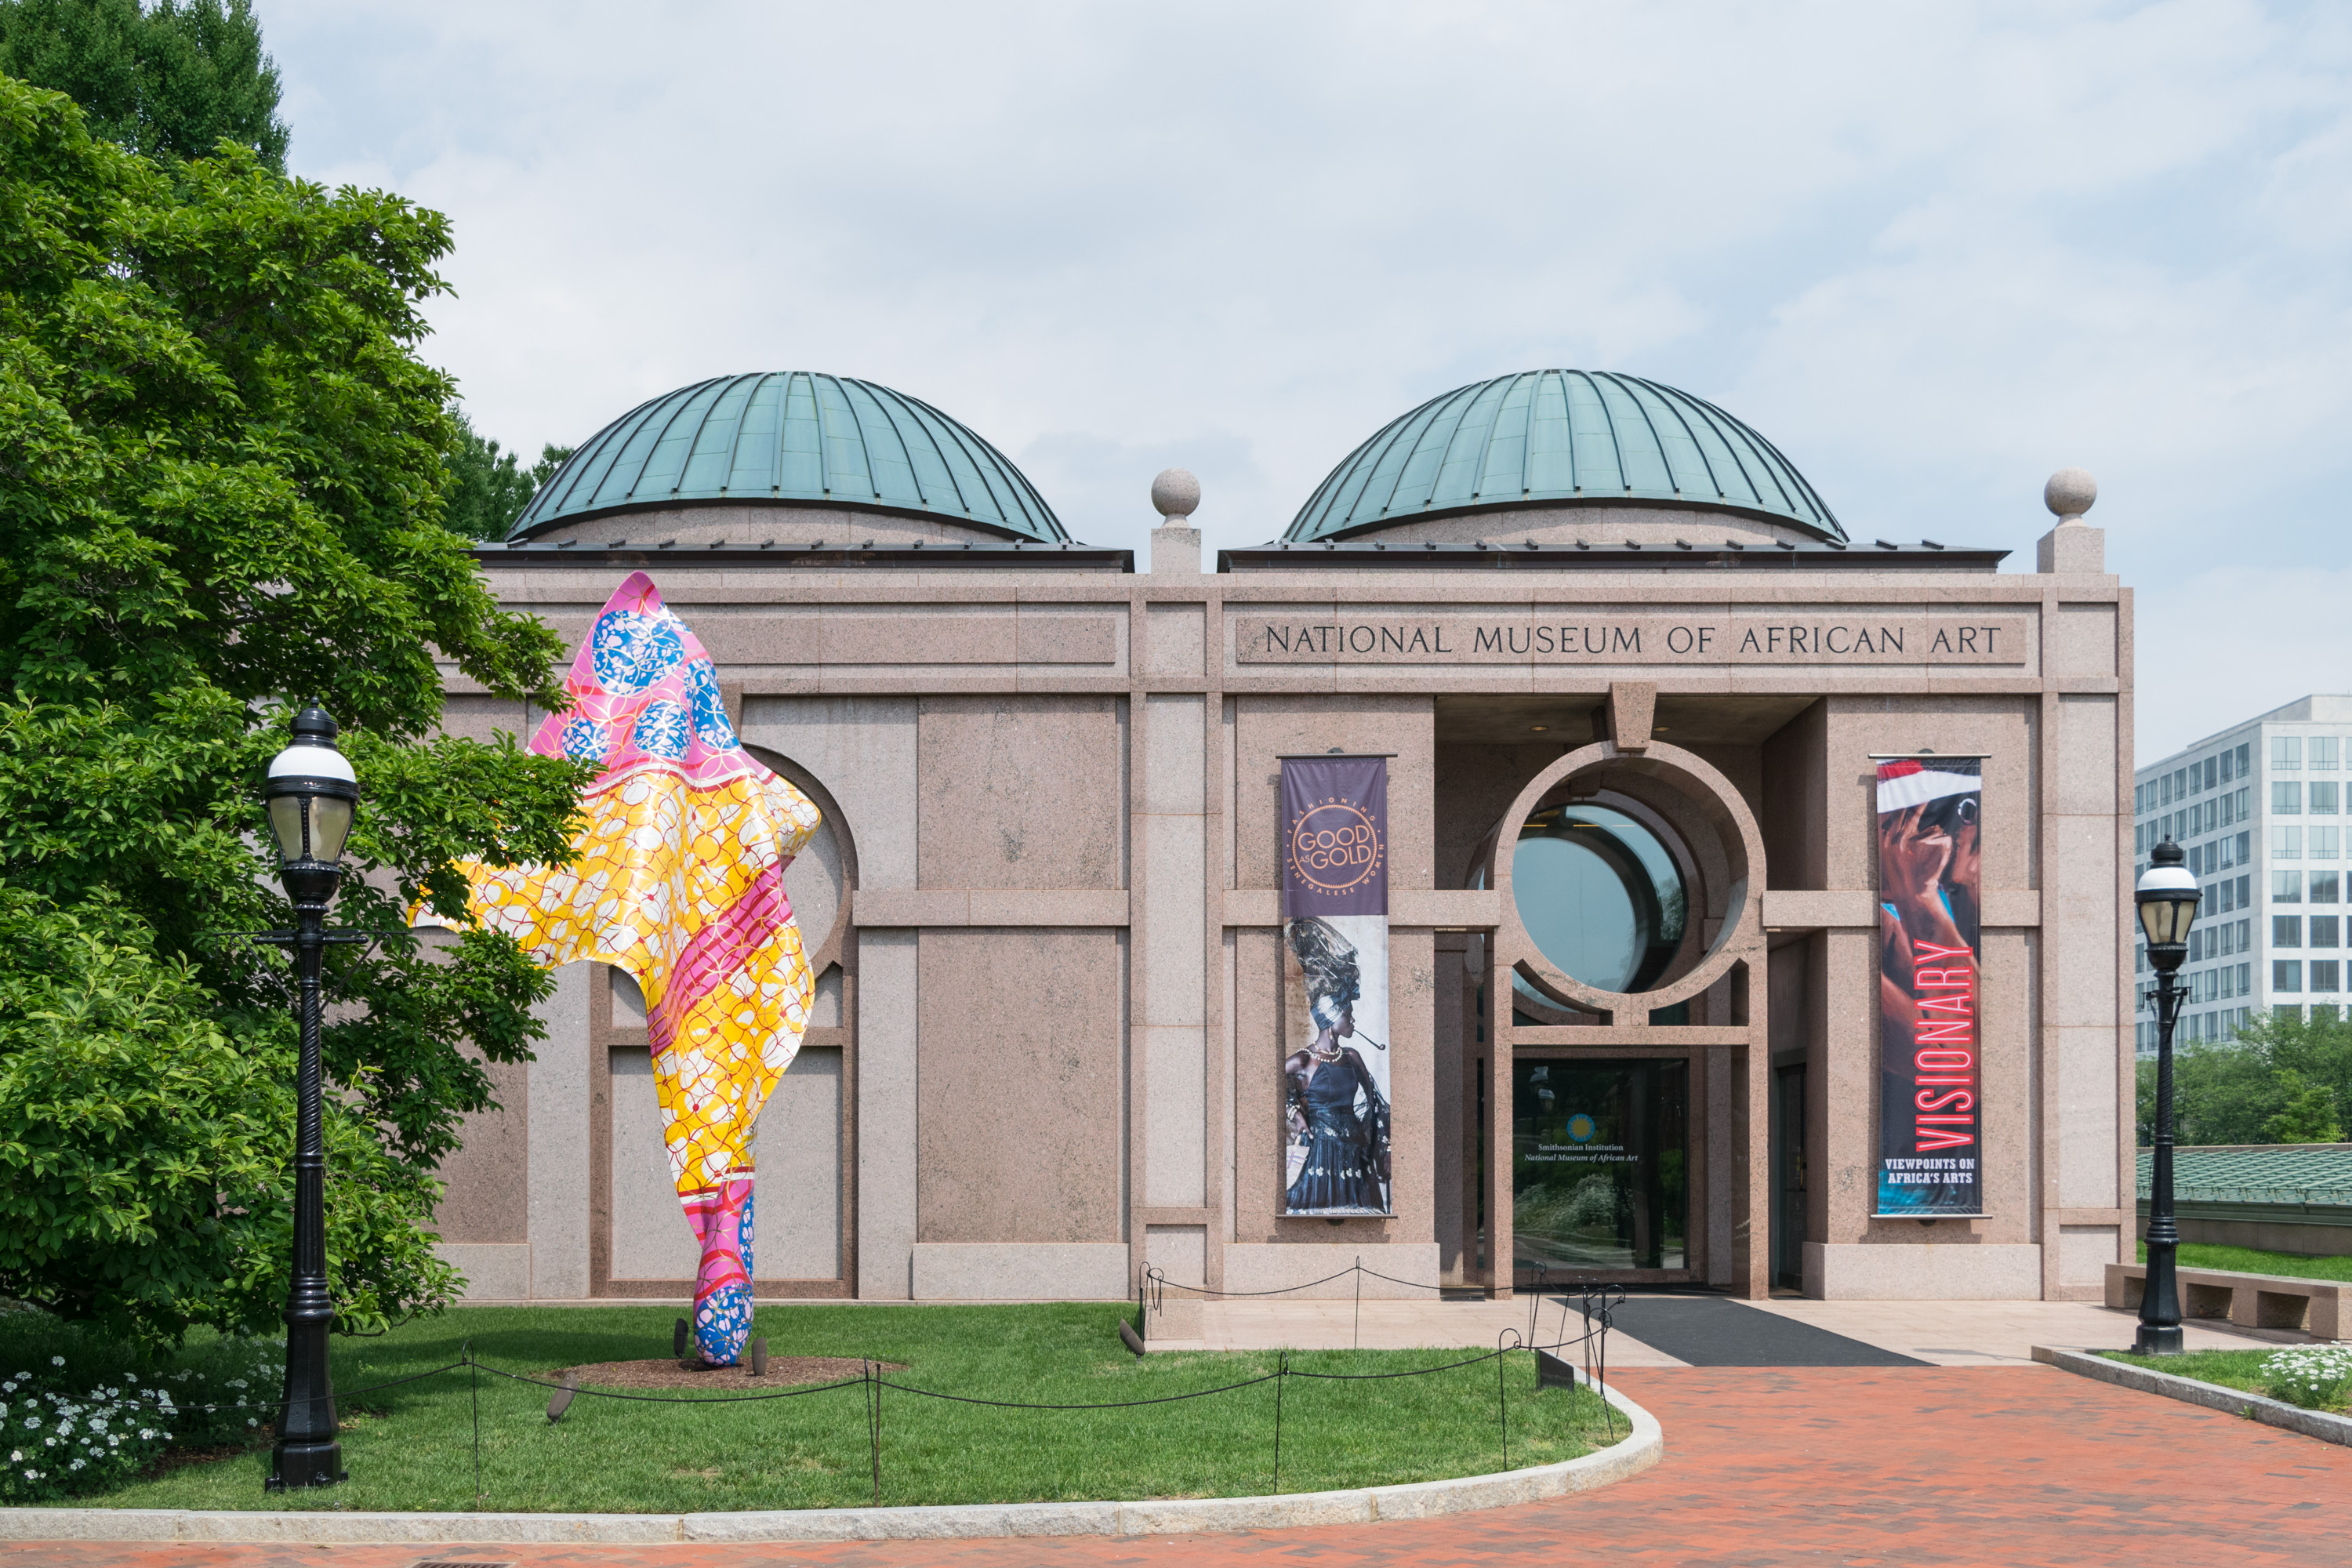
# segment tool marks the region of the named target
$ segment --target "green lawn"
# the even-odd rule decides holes
[[[77,1502],[138,1508],[668,1511],[864,1506],[874,1501],[866,1412],[858,1389],[738,1405],[689,1406],[580,1397],[560,1425],[546,1420],[547,1390],[486,1376],[480,1380],[481,1498],[475,1498],[471,1385],[463,1373],[343,1401],[346,1486],[290,1500],[264,1496],[267,1448],[158,1473]],[[1214,1397],[1132,1410],[1041,1412],[1000,1409],[885,1394],[880,1458],[883,1504],[1254,1495],[1274,1489],[1275,1383]],[[1242,1381],[1274,1370],[1274,1353],[1129,1355],[1118,1342],[1119,1306],[886,1307],[763,1304],[757,1322],[773,1354],[864,1356],[907,1364],[893,1382],[977,1398],[1069,1404],[1145,1399]],[[1495,1363],[1431,1375],[1348,1383],[1290,1378],[1282,1384],[1281,1489],[1286,1492],[1441,1479],[1503,1468]],[[484,1364],[538,1376],[566,1365],[667,1354],[674,1308],[458,1309],[375,1340],[337,1342],[336,1384],[350,1390],[456,1360],[468,1338]],[[1604,1441],[1596,1396],[1536,1388],[1531,1356],[1506,1361],[1511,1466],[1564,1460]],[[1387,1372],[1443,1364],[1475,1352],[1294,1353],[1297,1372]]]
[[[2258,1370],[2263,1359],[2282,1346],[2250,1350],[2210,1350],[2192,1352],[2175,1356],[2147,1357],[2123,1352],[2100,1352],[2118,1361],[2157,1371],[2256,1394],[2268,1394]],[[2346,1400],[2339,1396],[2334,1403],[2321,1407],[2340,1414],[2347,1413]]]
[[[2179,1267],[2246,1272],[2352,1282],[2352,1257],[2317,1257],[2215,1245],[2182,1243],[2176,1257]],[[2138,1260],[2144,1264],[2147,1258],[2145,1241],[2138,1244]]]

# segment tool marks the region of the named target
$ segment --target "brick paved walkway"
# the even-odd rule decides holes
[[[1617,1563],[1853,1565],[2106,1564],[2127,1560],[2352,1565],[2352,1450],[2043,1368],[1629,1369],[1622,1385],[1664,1422],[1669,1458],[1646,1475],[1589,1496],[1434,1521],[1216,1536],[751,1547],[230,1548],[79,1544],[12,1551],[9,1568],[403,1568],[428,1558],[520,1562],[535,1568],[682,1568],[686,1563],[812,1563],[841,1568],[1092,1568],[1310,1563],[1320,1568],[1411,1563],[1419,1568],[1553,1562],[1569,1552],[1603,1552]]]

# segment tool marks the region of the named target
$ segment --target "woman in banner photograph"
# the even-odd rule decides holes
[[[1345,1211],[1380,1214],[1388,1210],[1384,1189],[1389,1152],[1389,1107],[1371,1071],[1354,1047],[1341,1043],[1355,1036],[1353,1007],[1362,987],[1355,949],[1324,919],[1307,917],[1289,921],[1286,937],[1302,972],[1316,1037],[1306,1049],[1293,1054],[1286,1062],[1286,1116],[1295,1139],[1304,1139],[1304,1157],[1287,1190],[1288,1213]]]

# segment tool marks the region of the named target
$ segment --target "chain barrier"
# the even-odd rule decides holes
[[[1544,1345],[1507,1325],[1498,1332],[1496,1349],[1439,1365],[1372,1373],[1319,1372],[1293,1368],[1288,1349],[1279,1350],[1275,1371],[1209,1388],[1139,1399],[1079,1403],[1024,1402],[960,1394],[890,1381],[880,1363],[862,1358],[856,1378],[770,1392],[713,1395],[674,1395],[629,1393],[580,1385],[574,1376],[559,1383],[485,1364],[467,1338],[455,1362],[333,1394],[340,1402],[463,1370],[467,1373],[476,1502],[484,1501],[479,1382],[483,1375],[556,1392],[548,1419],[559,1420],[577,1395],[624,1402],[703,1405],[751,1403],[860,1389],[867,1426],[873,1507],[882,1507],[882,1434],[884,1390],[930,1400],[999,1409],[1056,1412],[1133,1409],[1219,1396],[1274,1383],[1273,1491],[1280,1494],[1286,1384],[1294,1379],[1339,1382],[1378,1381],[1433,1375],[1495,1362],[1497,1369],[1497,1417],[1505,1469],[1509,1468],[1507,1359],[1515,1352],[1556,1352],[1574,1343],[1582,1349],[1586,1383],[1600,1392],[1606,1387],[1606,1340],[1614,1307],[1626,1300],[1622,1286],[1581,1286],[1585,1333],[1573,1342],[1567,1336],[1568,1297],[1563,1293],[1560,1339]],[[156,1400],[176,1410],[210,1413],[240,1409],[284,1411],[289,1400],[178,1405],[163,1390],[125,1403]],[[1170,1285],[1157,1267],[1146,1269],[1138,1305],[1157,1309]],[[1361,1277],[1415,1286],[1362,1268],[1360,1259],[1353,1268],[1291,1289],[1310,1289],[1352,1273],[1358,1276],[1359,1341]],[[1177,1284],[1174,1289],[1223,1296],[1263,1297],[1288,1291],[1218,1292]],[[1612,1441],[1614,1431],[1603,1391],[1604,1419]]]

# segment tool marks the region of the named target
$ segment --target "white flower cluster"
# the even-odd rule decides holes
[[[2340,1403],[2352,1389],[2352,1345],[2310,1345],[2287,1348],[2265,1356],[2259,1370],[2267,1393],[2276,1398],[2307,1408],[2322,1408]]]
[[[252,1392],[257,1384],[266,1392],[282,1358],[282,1348],[247,1343],[233,1367],[246,1375],[228,1376],[191,1369],[143,1379],[137,1373],[117,1373],[77,1394],[64,1355],[52,1355],[46,1372],[20,1371],[0,1378],[0,1441],[9,1445],[7,1468],[0,1472],[0,1504],[26,1501],[70,1491],[85,1491],[126,1481],[167,1450],[182,1427],[195,1426],[190,1440],[220,1440],[237,1429],[257,1427],[269,1410]]]

